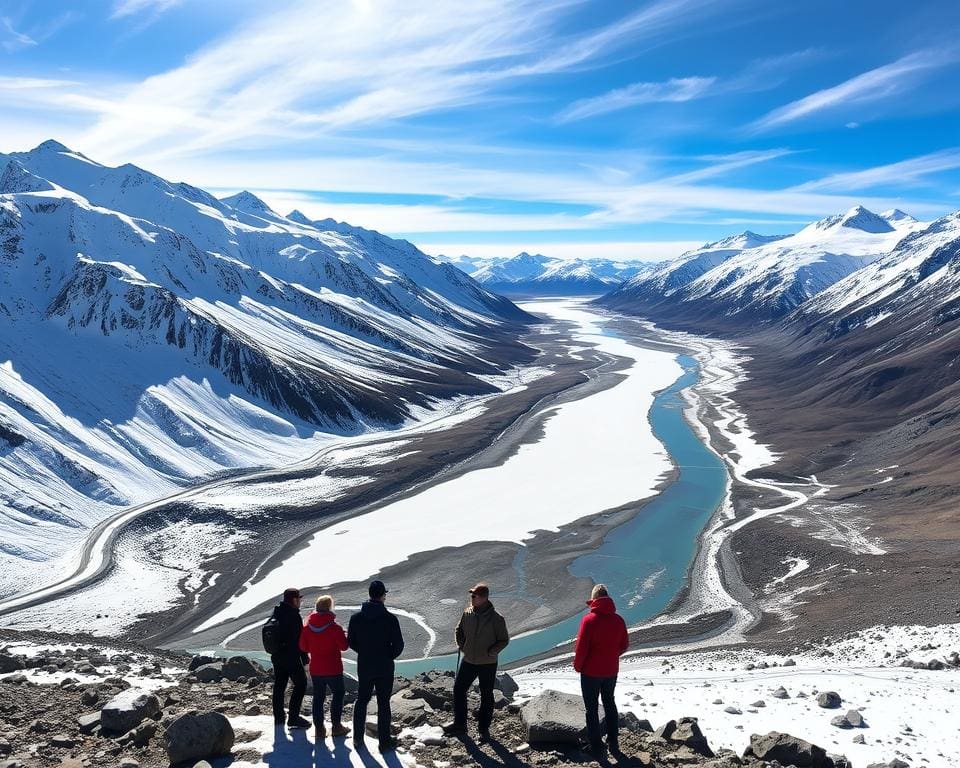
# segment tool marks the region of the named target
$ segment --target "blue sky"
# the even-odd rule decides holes
[[[805,223],[861,203],[877,211],[896,206],[927,220],[960,207],[960,2],[685,0],[642,2],[551,0],[474,0],[470,3],[373,0],[266,3],[243,0],[118,0],[78,3],[49,0],[0,0],[0,152],[26,149],[52,137],[106,164],[133,162],[173,180],[185,180],[223,195],[248,187],[284,213],[295,207],[316,218],[329,216],[408,238],[430,253],[504,255],[527,249],[559,256],[608,256],[655,259],[746,228],[765,234],[794,231]]]

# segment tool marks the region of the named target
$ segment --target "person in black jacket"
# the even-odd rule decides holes
[[[360,611],[351,616],[348,627],[348,644],[357,654],[358,693],[354,709],[354,745],[358,750],[364,746],[363,738],[368,704],[375,689],[377,698],[378,739],[380,752],[394,750],[397,743],[391,732],[391,720],[390,697],[392,692],[394,673],[394,661],[403,652],[404,644],[398,620],[384,606],[387,590],[382,581],[376,580],[369,585],[368,591],[370,599],[362,604]]]
[[[310,728],[310,722],[301,716],[301,706],[306,691],[307,681],[304,667],[309,661],[308,655],[300,651],[299,642],[303,623],[300,612],[301,594],[299,589],[289,588],[284,591],[282,601],[273,610],[278,623],[278,637],[280,648],[278,653],[271,655],[271,661],[274,669],[273,710],[275,725],[281,726],[285,724],[291,728]],[[286,688],[291,680],[293,684],[289,709],[285,718],[284,703]]]

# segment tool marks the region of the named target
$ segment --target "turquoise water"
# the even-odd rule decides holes
[[[598,550],[574,560],[569,569],[572,574],[606,584],[627,624],[635,624],[654,616],[666,608],[684,586],[688,570],[696,555],[699,535],[723,499],[726,485],[726,470],[721,460],[702,443],[683,415],[685,404],[680,392],[696,383],[699,374],[696,361],[687,356],[677,356],[684,372],[674,384],[657,395],[649,414],[654,433],[666,447],[678,471],[677,477],[629,521],[610,531]],[[567,620],[514,639],[500,657],[502,664],[544,652],[575,637],[581,616],[577,615]],[[456,663],[455,655],[398,663],[398,674],[408,675],[428,669],[453,669]],[[571,595],[571,609],[578,610],[589,595]],[[524,553],[522,549],[516,562],[522,581]]]

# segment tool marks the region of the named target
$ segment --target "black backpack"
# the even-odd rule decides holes
[[[280,653],[282,649],[280,637],[280,625],[275,611],[267,620],[262,627],[262,642],[264,650],[271,655],[276,655]]]

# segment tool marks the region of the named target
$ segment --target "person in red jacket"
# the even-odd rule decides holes
[[[602,699],[604,710],[607,735],[607,745],[611,752],[618,753],[619,719],[614,695],[619,667],[619,658],[628,649],[629,641],[625,621],[616,612],[614,603],[603,584],[598,584],[592,589],[591,599],[586,602],[591,611],[582,618],[576,641],[574,668],[581,676],[581,688],[586,714],[586,723],[590,750],[596,756],[602,752],[602,745],[598,712],[598,698]]]
[[[310,656],[309,669],[313,684],[313,719],[318,739],[326,737],[323,713],[327,686],[331,689],[332,699],[330,709],[332,726],[331,733],[333,737],[346,736],[351,730],[342,724],[342,715],[345,690],[341,652],[348,649],[347,638],[343,628],[335,620],[336,616],[332,611],[334,601],[331,595],[323,595],[317,599],[315,612],[311,613],[301,631],[300,649]]]

